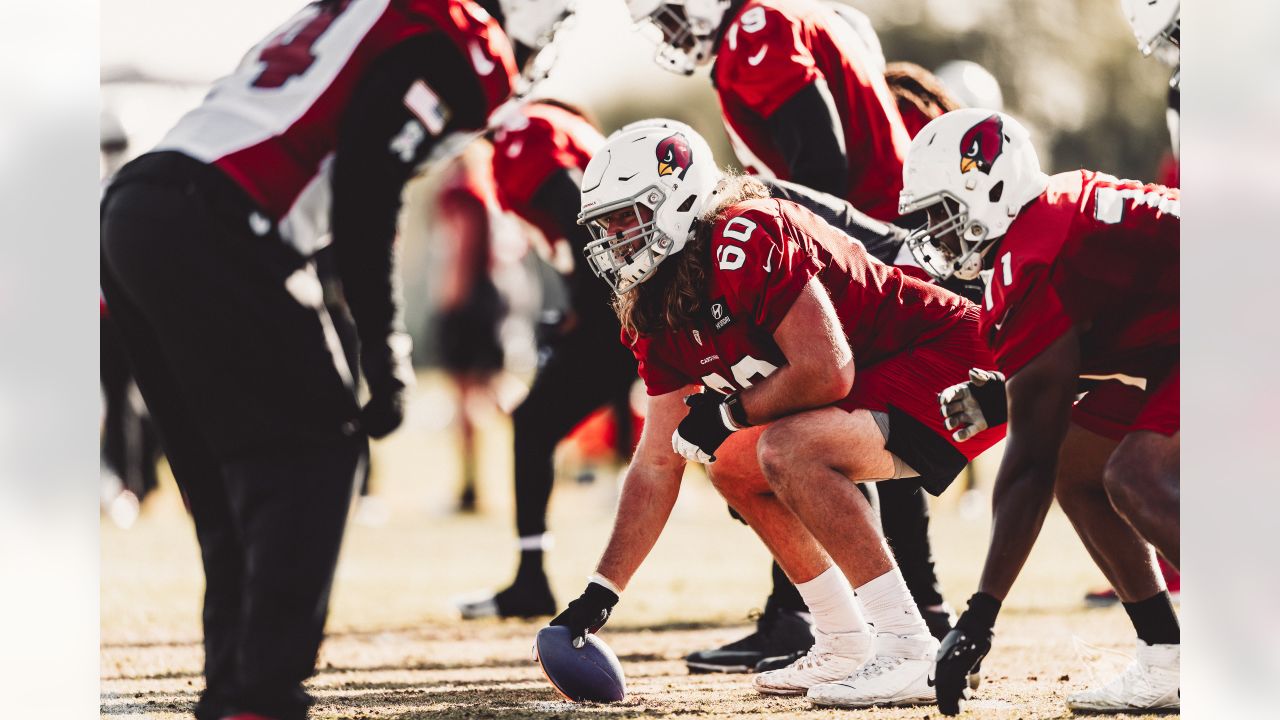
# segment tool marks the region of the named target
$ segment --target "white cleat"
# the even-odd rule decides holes
[[[809,689],[807,697],[815,707],[855,708],[933,704],[936,700],[936,692],[931,680],[934,658],[939,646],[938,640],[929,635],[909,637],[878,635],[876,639],[876,655],[858,671],[843,679],[814,686]]]
[[[1117,678],[1107,684],[1072,694],[1067,699],[1067,706],[1074,711],[1101,712],[1163,711],[1180,709],[1180,645],[1172,644],[1150,645],[1138,639],[1136,657]]]
[[[801,695],[806,693],[811,687],[847,676],[865,664],[872,654],[873,636],[866,632],[830,634],[814,629],[815,642],[810,651],[786,667],[757,674],[753,677],[753,687],[762,694],[783,695]]]

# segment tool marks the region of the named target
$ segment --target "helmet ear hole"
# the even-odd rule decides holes
[[[1002,196],[1004,184],[1004,181],[999,181],[989,190],[988,198],[991,203],[997,203]]]
[[[677,208],[677,212],[683,213],[689,211],[692,207],[698,195],[691,195]]]

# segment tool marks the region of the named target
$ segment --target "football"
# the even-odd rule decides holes
[[[535,638],[534,653],[546,677],[560,694],[570,701],[616,702],[624,699],[626,692],[624,673],[616,656],[606,643],[593,634],[588,634],[582,648],[572,646],[571,632],[567,627],[549,626],[540,629]]]

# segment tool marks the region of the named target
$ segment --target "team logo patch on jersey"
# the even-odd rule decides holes
[[[709,313],[712,325],[717,332],[718,332],[729,326],[733,321],[731,315],[728,310],[724,296],[712,302],[709,308]]]
[[[997,114],[993,114],[969,129],[962,138],[960,145],[961,159],[960,166],[962,174],[976,168],[985,174],[990,174],[990,169],[1003,150],[1003,122]]]
[[[659,142],[656,148],[656,157],[658,161],[658,173],[661,177],[677,173],[677,178],[682,180],[692,163],[692,153],[687,138],[681,133],[676,133]]]

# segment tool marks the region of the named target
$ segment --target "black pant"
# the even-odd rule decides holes
[[[926,496],[917,479],[905,478],[875,483],[879,494],[880,518],[884,534],[916,604],[922,607],[940,605],[943,601],[936,575],[929,534],[929,514]]]
[[[529,394],[513,414],[515,463],[516,519],[518,532],[521,537],[546,533],[546,515],[554,476],[553,455],[557,444],[581,421],[598,408],[628,393],[637,375],[636,361],[630,351],[620,342],[617,322],[608,318],[584,317],[581,324],[556,342],[535,378]],[[620,433],[624,426],[619,422]]]
[[[124,169],[104,200],[102,230],[102,290],[133,363],[138,385],[157,424],[177,482],[192,513],[206,577],[203,619],[206,689],[194,712],[203,720],[245,710],[287,720],[305,717],[311,700],[300,684],[312,674],[322,635],[331,583],[357,468],[368,446],[356,423],[358,408],[340,347],[325,316],[317,287],[309,285],[307,262],[272,235],[255,236],[231,191],[208,177],[208,168],[188,159],[161,161],[145,156],[137,167]]]

